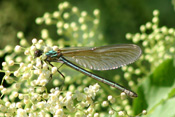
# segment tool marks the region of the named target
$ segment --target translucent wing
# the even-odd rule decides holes
[[[75,63],[79,64],[79,65],[89,69],[98,70],[104,70],[117,69],[117,68],[131,63],[135,61],[139,58],[141,54],[141,50],[139,46],[131,44],[122,44],[120,45],[115,45],[98,47],[90,48],[82,48],[84,47],[76,48],[69,48],[61,49],[61,51],[64,57],[68,60]]]

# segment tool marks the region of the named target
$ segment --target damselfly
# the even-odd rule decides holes
[[[135,61],[139,58],[141,54],[141,50],[139,46],[132,44],[123,44],[119,45],[115,45],[98,47],[88,48],[90,47],[82,47],[59,49],[57,51],[51,50],[46,53],[46,57],[45,61],[49,63],[50,65],[50,62],[61,62],[74,69],[92,78],[111,86],[116,88],[125,93],[129,96],[132,97],[137,97],[137,95],[136,93],[132,91],[127,89],[120,85],[104,78],[94,74],[78,66],[77,65],[79,65],[89,69],[96,70],[107,70],[116,69],[123,66],[131,63]],[[44,51],[40,50],[36,50],[35,53],[35,57],[38,57],[42,55]],[[74,63],[78,64],[76,65]]]

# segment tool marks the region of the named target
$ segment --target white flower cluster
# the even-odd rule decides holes
[[[154,9],[153,14],[152,22],[148,22],[144,25],[140,26],[140,29],[141,33],[132,34],[130,33],[126,34],[126,38],[129,40],[133,41],[133,43],[140,44],[142,44],[143,48],[143,50],[142,48],[143,53],[139,60],[136,62],[137,66],[137,67],[130,66],[126,66],[122,67],[122,69],[125,73],[124,74],[124,78],[128,81],[128,85],[132,88],[134,89],[136,86],[135,82],[133,82],[132,78],[136,76],[138,77],[138,82],[142,80],[139,80],[141,76],[149,74],[151,70],[151,72],[166,59],[174,59],[175,49],[175,28],[169,28],[165,26],[160,27],[159,24],[159,11]],[[147,65],[143,65],[143,63],[148,63]]]
[[[35,39],[32,40],[32,46],[29,47],[30,43],[28,43],[24,36],[23,32],[19,32],[16,36],[20,39],[18,44],[13,51],[13,46],[8,45],[2,50],[0,50],[0,57],[7,53],[11,53],[5,56],[5,60],[2,64],[3,67],[1,71],[5,73],[0,86],[1,96],[0,112],[0,116],[8,116],[6,117],[15,116],[30,116],[28,117],[45,116],[63,117],[66,116],[85,116],[90,117],[92,116],[97,117],[102,116],[106,113],[110,115],[115,114],[115,110],[119,111],[118,115],[124,115],[122,109],[124,108],[132,114],[129,104],[124,101],[117,102],[115,97],[111,95],[108,96],[108,101],[103,101],[108,95],[103,91],[98,89],[101,87],[97,84],[86,87],[87,85],[92,84],[89,79],[77,80],[83,75],[79,73],[74,74],[70,69],[64,69],[63,71],[67,71],[69,70],[68,75],[71,74],[70,76],[66,76],[64,83],[60,81],[58,73],[59,67],[54,67],[49,65],[47,61],[45,61],[46,57],[46,53],[51,50],[57,51],[60,49],[56,46],[57,44],[61,48],[65,46],[82,46],[84,45],[89,46],[93,46],[95,42],[99,42],[96,45],[103,43],[103,35],[98,33],[97,29],[100,21],[99,20],[100,13],[98,9],[94,9],[93,16],[89,16],[86,11],[80,11],[77,7],[71,6],[68,2],[64,2],[58,5],[59,10],[52,13],[45,13],[44,16],[36,19],[37,24],[45,23],[47,25],[55,24],[57,29],[57,34],[67,38],[59,38],[58,40],[54,41],[49,34],[49,30],[45,29],[41,30],[41,36],[43,38],[39,40]],[[39,58],[34,57],[34,53],[35,53],[37,49],[43,50],[43,54]],[[129,68],[128,70],[135,73],[140,74],[140,69],[135,69]],[[111,90],[106,93],[115,94],[115,90]],[[58,84],[64,85],[63,89],[54,87],[60,86]],[[3,86],[4,82],[8,83],[10,86],[7,87]],[[134,82],[129,82],[130,86],[134,86]],[[129,79],[130,75],[125,73],[125,76]],[[53,78],[53,83],[51,78],[52,76],[57,78]],[[158,22],[155,18],[153,22]],[[175,50],[171,48],[171,53]],[[72,16],[76,18],[73,20]],[[164,48],[160,49],[164,51]],[[105,113],[104,110],[108,110]],[[52,63],[55,65],[56,63]]]
[[[57,31],[58,36],[62,36],[62,35],[71,41],[71,46],[77,45],[81,46],[85,45],[88,46],[92,46],[94,45],[94,41],[99,39],[102,41],[103,37],[102,34],[98,34],[97,31],[100,20],[100,11],[97,9],[96,8],[93,12],[93,16],[91,16],[85,11],[81,11],[76,7],[69,4],[71,3],[67,2],[63,2],[58,5],[58,11],[51,13],[46,12],[43,16],[44,17],[39,17],[36,19],[36,23],[39,24],[45,23],[47,25],[56,25]],[[49,32],[47,29],[43,29],[42,32],[42,36],[41,34],[42,39],[46,40],[48,45],[51,41],[50,40]],[[61,44],[63,40],[60,42],[59,40],[59,44],[62,48]],[[21,34],[18,35],[21,37]],[[95,40],[93,41],[90,40]]]

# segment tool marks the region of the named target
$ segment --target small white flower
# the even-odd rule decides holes
[[[58,21],[56,25],[58,29],[59,28],[62,28],[64,23],[62,21]]]
[[[123,92],[121,94],[120,93],[121,99],[125,99],[126,98],[126,94]]]
[[[6,103],[5,101],[5,106],[8,107],[9,107],[11,103],[8,101]]]
[[[52,74],[55,74],[57,71],[57,67],[52,67]]]
[[[6,62],[2,62],[2,66],[4,67],[8,65],[7,64]]]
[[[64,13],[63,15],[64,19],[68,19],[70,16],[70,14],[68,13]]]
[[[102,104],[103,107],[106,107],[110,104],[106,101],[103,101]]]
[[[20,75],[19,72],[20,71],[16,71],[12,74],[14,74],[14,76],[18,77]]]
[[[1,84],[0,86],[0,90],[2,90],[4,88]]]
[[[43,40],[40,39],[38,42],[39,44],[43,44]]]
[[[53,48],[47,47],[44,48],[44,53],[46,53],[52,49]]]
[[[98,16],[100,12],[99,9],[95,9],[93,12],[94,15],[97,16]]]
[[[37,39],[35,37],[33,40],[32,38],[32,43],[35,44],[37,43]]]
[[[8,69],[5,73],[6,76],[9,76],[11,74],[9,70]]]
[[[91,107],[89,107],[87,110],[87,112],[91,113],[95,110]]]
[[[21,46],[17,45],[15,48],[15,52],[20,52],[21,50]]]
[[[43,107],[44,109],[44,105],[47,103],[43,101],[42,102],[38,102],[37,105],[37,107],[42,109]]]
[[[60,17],[60,12],[59,11],[55,11],[54,13],[53,11],[53,17],[56,18]]]
[[[19,38],[23,38],[24,36],[23,32],[21,31],[20,30],[17,34],[18,39]]]
[[[94,116],[95,117],[99,117],[100,116],[99,113],[95,113]]]
[[[16,97],[20,94],[18,92],[14,91],[13,94],[14,97]]]
[[[19,89],[20,87],[20,83],[17,83],[14,85],[16,89]]]
[[[32,69],[33,67],[33,65],[32,64],[28,64],[27,68],[28,66],[28,69]]]
[[[5,88],[4,87],[1,91],[2,94],[6,94],[7,93],[7,89]]]
[[[12,60],[11,60],[7,63],[11,66],[15,65],[14,64],[14,61]]]
[[[73,13],[77,13],[78,12],[78,8],[76,7],[72,7],[72,11]]]
[[[25,55],[29,55],[30,53],[29,49],[28,51],[27,49],[24,53]]]
[[[58,46],[54,46],[52,47],[54,51],[58,51],[59,50]]]
[[[95,19],[93,22],[95,25],[99,24],[99,19]]]
[[[22,103],[21,102],[17,102],[16,104],[16,108],[21,108],[22,107]]]
[[[28,61],[32,61],[33,60],[33,56],[29,56],[27,57]]]
[[[146,115],[147,113],[146,109],[145,111],[144,109],[142,112],[143,115]]]
[[[48,64],[44,63],[43,65],[43,69],[47,70],[48,68]]]
[[[86,20],[82,17],[80,17],[78,21],[80,22],[78,23],[82,23],[80,24],[84,23],[84,20]]]
[[[19,108],[17,111],[17,115],[15,116],[20,117],[27,117],[27,113],[26,110]]]
[[[114,113],[113,109],[112,111],[111,109],[109,112],[110,115],[113,115]]]
[[[99,90],[99,85],[96,83],[94,86],[90,85],[89,88],[85,88],[84,91],[84,92],[88,94],[88,96],[92,97],[94,99],[96,95],[96,94]]]
[[[81,14],[82,18],[83,17],[87,16],[87,12],[86,11],[82,11]]]
[[[29,78],[31,74],[29,73],[24,73],[23,76],[24,79],[29,79]]]
[[[31,46],[30,49],[31,51],[35,51],[36,50],[36,46]]]
[[[37,24],[42,24],[44,20],[42,19],[44,18],[39,17],[38,18],[37,17],[35,21],[36,23]]]
[[[63,109],[60,109],[56,110],[55,114],[59,116],[63,116],[64,112],[63,114]]]
[[[126,114],[122,111],[119,111],[118,114],[120,116],[124,116]]]
[[[24,67],[24,63],[20,63],[20,67]]]
[[[68,29],[69,28],[69,24],[67,23],[66,23],[63,25],[64,29]]]
[[[22,94],[20,94],[18,95],[19,99],[23,99],[24,97],[24,95]]]
[[[41,86],[45,86],[46,85],[48,81],[46,80],[41,80],[40,83]]]
[[[80,92],[76,90],[75,93],[74,98],[77,98],[77,101],[80,101],[85,100],[86,96],[85,94],[81,93]]]
[[[49,37],[48,30],[47,29],[43,29],[41,32],[41,36],[44,40],[45,39]]]

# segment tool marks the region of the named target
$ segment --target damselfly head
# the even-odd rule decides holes
[[[35,57],[40,57],[43,53],[43,51],[38,49],[38,51],[37,49],[34,53],[34,57],[37,58]]]

